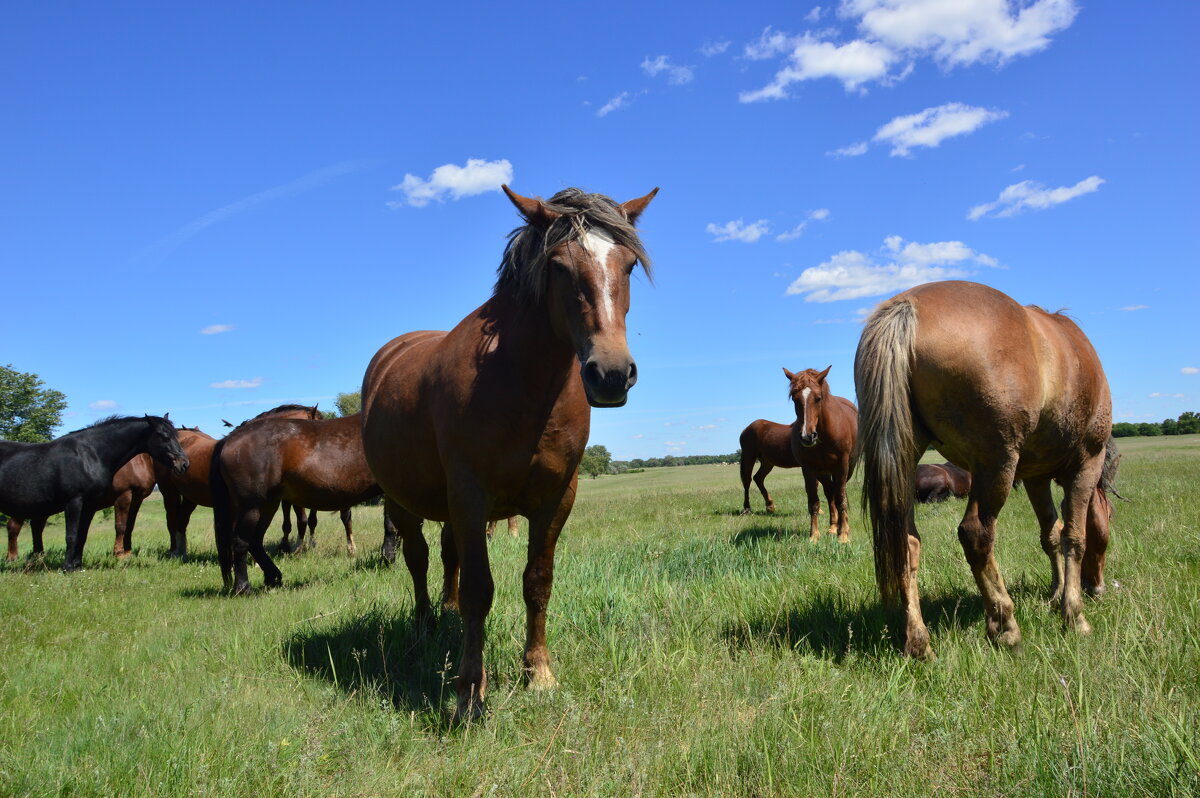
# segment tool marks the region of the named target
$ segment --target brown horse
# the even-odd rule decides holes
[[[113,554],[120,559],[128,558],[132,552],[132,534],[141,504],[152,493],[156,480],[155,471],[156,467],[170,473],[171,468],[155,463],[149,454],[139,454],[117,470],[113,476],[111,488],[97,500],[96,509],[114,508],[115,536]],[[8,541],[7,560],[12,561],[17,560],[18,540],[24,521],[18,518],[10,518],[7,523]],[[47,518],[31,518],[32,553],[39,556],[43,554],[43,532]]]
[[[935,503],[944,501],[952,497],[961,498],[967,495],[971,486],[971,474],[963,469],[948,462],[939,465],[931,464],[922,464],[917,467],[915,491],[916,500],[920,503]]]
[[[846,399],[832,394],[826,379],[831,366],[820,372],[810,368],[796,374],[783,369],[789,381],[789,397],[793,402],[797,417],[791,428],[792,454],[803,470],[810,515],[810,541],[817,542],[820,538],[818,483],[823,487],[830,510],[829,535],[836,534],[839,542],[848,543],[850,534],[846,486],[853,472],[858,413],[853,403]]]
[[[447,575],[461,567],[461,587],[446,585],[446,604],[459,603],[464,625],[464,643],[457,684],[457,717],[482,713],[486,688],[483,652],[484,621],[494,598],[485,531],[487,522],[520,514],[529,520],[528,560],[523,579],[527,621],[524,667],[528,684],[537,689],[556,685],[545,640],[547,606],[552,588],[555,544],[575,500],[578,467],[589,437],[590,407],[622,407],[637,377],[626,339],[625,317],[630,304],[630,275],[638,261],[650,268],[634,224],[658,190],[621,205],[602,195],[567,188],[545,201],[516,194],[503,188],[527,223],[511,232],[492,297],[448,332],[421,331],[397,337],[378,351],[365,372],[362,393],[364,445],[368,462],[386,496],[388,509],[404,543],[405,559],[413,575],[417,616],[428,618],[431,611],[426,582],[428,549],[420,530],[423,518],[445,522],[442,539]]]
[[[358,414],[329,420],[262,418],[241,425],[216,445],[212,458],[210,482],[212,489],[219,561],[225,586],[237,594],[250,593],[245,554],[250,553],[263,571],[266,586],[280,585],[283,576],[263,547],[263,538],[282,499],[316,510],[344,510],[381,494],[363,454],[362,427]],[[346,545],[351,556],[356,552],[352,536]]]
[[[769,513],[777,511],[775,505],[765,486],[765,478],[775,467],[792,468],[800,466],[793,455],[791,441],[792,425],[781,424],[763,419],[757,419],[745,428],[740,436],[740,476],[743,487],[744,501],[741,514],[746,515],[751,512],[750,499],[751,475],[756,462],[761,462],[761,466],[753,476],[753,480],[759,489]]]
[[[958,535],[984,601],[988,637],[1000,645],[1016,647],[1021,639],[1012,604],[993,554],[997,518],[1016,479],[1022,479],[1041,526],[1043,547],[1051,561],[1053,597],[1060,603],[1064,624],[1082,633],[1091,630],[1083,614],[1081,589],[1102,590],[1109,510],[1100,482],[1111,428],[1111,396],[1097,353],[1079,327],[1066,316],[1019,304],[992,288],[969,282],[949,281],[918,286],[880,305],[867,322],[856,354],[855,377],[863,417],[864,501],[870,508],[877,580],[884,599],[901,598],[906,613],[906,653],[919,658],[932,657],[928,632],[921,615],[916,581],[921,545],[913,514],[915,465],[930,443],[951,462],[969,471],[974,477]],[[1063,525],[1059,525],[1050,487],[1052,478],[1064,486]]]
[[[175,474],[163,467],[157,470],[158,485],[163,498],[170,538],[169,556],[187,557],[187,529],[191,515],[197,506],[213,507],[213,499],[209,480],[212,456],[217,440],[196,428],[183,428],[178,432],[180,443],[190,460],[190,467],[183,474]],[[310,419],[323,417],[317,407],[294,404],[283,404],[259,414],[249,421],[271,417]],[[230,422],[222,420],[226,426],[233,426]]]

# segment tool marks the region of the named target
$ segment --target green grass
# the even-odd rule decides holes
[[[896,618],[879,608],[856,482],[852,485],[852,544],[808,543],[799,472],[776,470],[768,481],[781,512],[743,517],[736,466],[695,466],[585,481],[559,549],[549,645],[561,689],[537,694],[521,688],[523,542],[500,532],[490,549],[497,588],[484,657],[491,676],[488,719],[462,729],[446,726],[462,629],[453,615],[424,637],[410,628],[411,582],[405,570],[380,564],[381,521],[378,508],[356,510],[360,559],[347,559],[334,515],[323,514],[316,553],[279,557],[285,587],[246,599],[222,597],[207,511],[197,511],[189,536],[195,558],[186,564],[162,558],[168,544],[161,504],[147,503],[134,536],[136,556],[121,564],[111,558],[111,522],[96,520],[82,574],[62,575],[62,524],[46,529],[48,571],[18,563],[0,568],[0,795],[808,795],[1196,795],[1200,784],[1200,436],[1120,441],[1125,454],[1118,487],[1132,502],[1117,502],[1107,574],[1111,591],[1085,608],[1096,632],[1087,639],[1064,633],[1045,599],[1049,571],[1025,495],[1015,492],[1001,519],[997,554],[1026,640],[1023,655],[994,650],[984,639],[981,603],[956,539],[961,500],[917,510],[926,544],[920,583],[938,661],[913,663],[897,651]],[[440,584],[435,525],[429,524],[432,588]]]

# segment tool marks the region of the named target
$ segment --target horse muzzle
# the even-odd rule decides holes
[[[581,365],[581,375],[587,400],[592,407],[601,408],[621,407],[626,404],[628,393],[637,380],[637,365],[630,357],[619,363],[604,366],[596,358],[590,358]]]
[[[805,447],[814,447],[819,441],[818,433],[814,432],[810,434],[798,436],[799,443]]]
[[[172,468],[175,474],[182,474],[186,472],[190,466],[190,462],[186,455],[180,455],[182,456],[172,458]]]

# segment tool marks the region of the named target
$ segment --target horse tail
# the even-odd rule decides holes
[[[855,449],[855,460],[861,462],[863,474],[863,504],[872,528],[876,578],[884,602],[895,599],[908,566],[909,548],[908,542],[909,522],[914,500],[913,483],[917,461],[911,404],[910,366],[917,330],[916,308],[909,299],[887,304],[874,312],[865,326],[855,357],[855,382],[859,405],[859,433]]]
[[[1124,501],[1131,501],[1118,493],[1115,487],[1116,476],[1120,465],[1121,455],[1117,447],[1115,437],[1110,434],[1106,442],[1104,462],[1099,480],[1098,487],[1103,494],[1111,493]]]
[[[231,495],[220,465],[224,446],[227,439],[217,441],[212,452],[209,475],[210,489],[213,501],[214,536],[218,559],[221,568],[223,581],[227,590],[232,585],[233,551],[233,516]]]

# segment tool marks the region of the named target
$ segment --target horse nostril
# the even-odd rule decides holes
[[[626,387],[629,388],[634,386],[637,381],[637,368],[636,363],[631,361],[628,369]]]
[[[582,375],[584,382],[593,385],[598,385],[602,378],[599,364],[594,360],[590,360],[585,363],[582,371]]]

